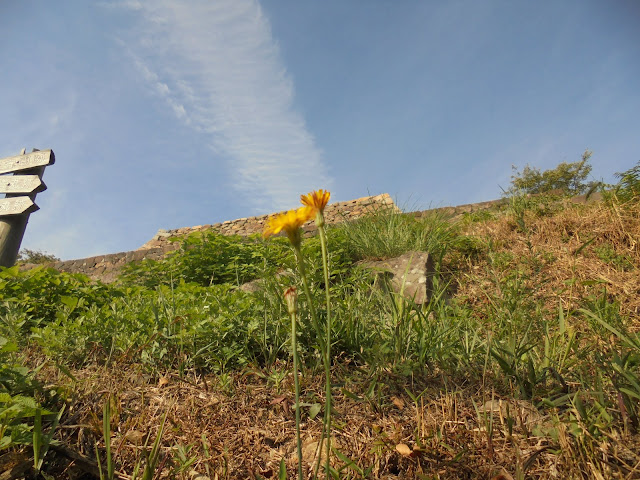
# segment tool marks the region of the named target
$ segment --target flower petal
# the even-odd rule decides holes
[[[300,199],[302,204],[313,209],[317,211],[323,212],[329,200],[330,196],[330,192],[322,189],[311,192],[305,195],[301,195]]]

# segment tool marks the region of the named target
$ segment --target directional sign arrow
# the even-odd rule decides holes
[[[37,167],[46,166],[55,163],[55,156],[51,150],[44,150],[42,151],[36,151],[31,153],[0,159],[0,174],[18,171]]]
[[[27,196],[22,196],[20,197],[16,197],[0,199],[0,216],[9,215],[17,215],[25,213],[32,213],[40,208]]]
[[[9,176],[0,176],[0,193],[11,193],[9,194],[22,193],[28,194],[35,191],[38,193],[46,190],[46,186],[39,177],[38,175],[11,175]]]

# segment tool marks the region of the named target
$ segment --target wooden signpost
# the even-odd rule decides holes
[[[37,167],[44,167],[53,163],[55,158],[51,150],[46,150],[42,151],[36,150],[28,154],[23,154],[11,157],[0,159],[0,174],[15,172],[27,169],[31,169]]]
[[[34,192],[38,193],[45,190],[46,186],[42,181],[38,175],[14,175],[12,176],[0,176],[0,193],[26,193],[28,194]]]
[[[30,214],[40,209],[34,202],[37,193],[45,190],[46,186],[41,180],[46,166],[55,163],[55,156],[52,150],[35,151],[25,155],[24,150],[21,155],[0,159],[0,174],[14,174],[0,176],[0,193],[6,193],[5,198],[0,200],[0,266],[9,267],[15,263]]]
[[[0,199],[0,217],[5,216],[29,214],[39,209],[31,199],[27,196],[20,197]]]

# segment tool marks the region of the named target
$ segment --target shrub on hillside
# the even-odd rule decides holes
[[[113,287],[97,282],[92,282],[88,277],[78,274],[71,274],[60,272],[50,268],[38,267],[20,272],[18,265],[10,268],[0,269],[0,335],[8,330],[19,338],[23,338],[18,334],[42,323],[54,322],[63,310],[71,317],[83,314],[92,304],[100,308],[116,297],[124,294]]]
[[[597,182],[587,182],[586,180],[592,169],[592,167],[589,162],[592,152],[587,149],[582,155],[581,161],[570,163],[563,162],[553,169],[546,170],[542,172],[537,168],[531,167],[527,164],[521,173],[515,166],[513,168],[514,172],[511,178],[511,187],[504,193],[511,195],[519,193],[530,194],[536,194],[547,193],[553,191],[560,191],[564,194],[569,195],[577,195],[585,193],[597,185]]]
[[[17,262],[24,264],[47,264],[55,262],[61,260],[53,254],[49,254],[38,250],[33,250],[24,248],[18,253]]]
[[[627,171],[615,173],[615,176],[620,179],[611,193],[620,203],[637,202],[640,198],[640,160],[636,165]]]
[[[285,237],[276,237],[265,241],[259,234],[247,238],[237,235],[228,236],[213,232],[193,234],[182,239],[181,248],[161,260],[147,259],[127,265],[120,279],[126,284],[141,285],[151,289],[159,285],[169,285],[181,282],[192,283],[204,286],[228,284],[238,286],[258,278],[262,278],[280,270],[292,270],[295,262],[292,251]],[[340,229],[334,229],[331,237],[332,249],[330,257],[332,278],[344,272],[350,260],[345,244],[346,240]],[[315,236],[304,241],[303,251],[308,258],[320,259],[320,244]],[[322,283],[320,270],[314,268],[315,262],[310,262],[310,278],[313,283]]]
[[[286,253],[286,245],[280,241],[266,242],[257,236],[246,238],[237,235],[227,236],[214,232],[192,234],[182,239],[181,248],[159,261],[147,259],[127,266],[121,278],[124,282],[153,288],[158,285],[169,285],[181,281],[207,286],[217,284],[229,284],[240,285],[259,277],[262,272],[281,264],[281,259]]]

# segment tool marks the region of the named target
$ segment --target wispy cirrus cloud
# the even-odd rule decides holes
[[[277,44],[272,36],[269,23],[257,0],[229,0],[181,2],[160,0],[145,2],[124,2],[117,4],[139,18],[137,29],[126,32],[121,45],[152,92],[164,100],[179,121],[210,138],[209,146],[216,155],[226,160],[238,191],[246,196],[255,209],[264,211],[291,207],[300,192],[331,185],[321,154],[301,115],[294,107],[294,85],[283,64]]]

